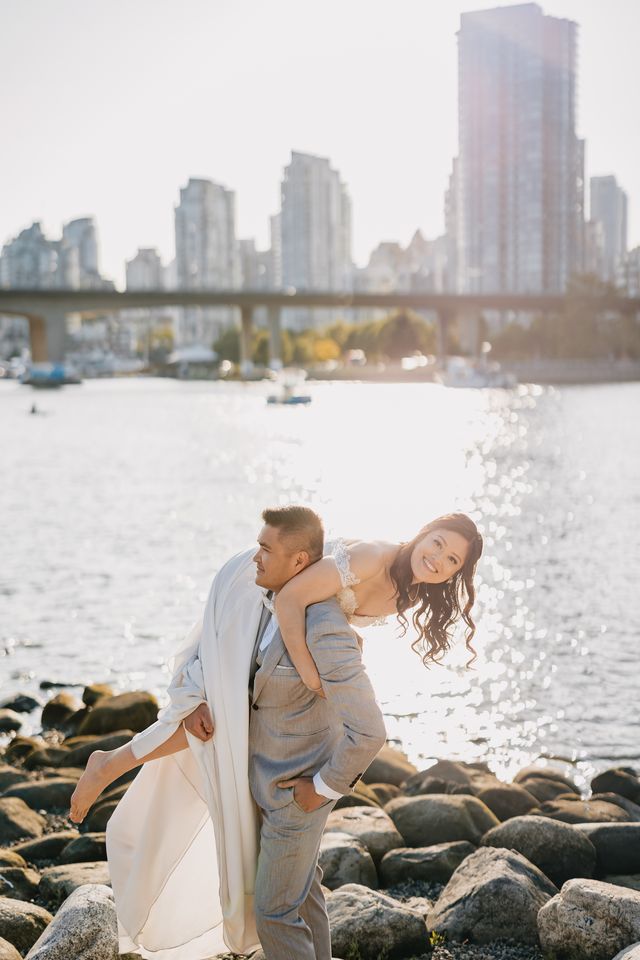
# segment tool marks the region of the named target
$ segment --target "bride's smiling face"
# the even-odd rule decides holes
[[[444,582],[456,574],[463,566],[467,556],[469,548],[468,542],[461,534],[442,528],[437,528],[428,532],[415,546],[411,555],[411,567],[415,583],[439,584]]]
[[[278,591],[295,575],[301,571],[308,563],[308,558],[305,552],[298,550],[292,550],[292,545],[288,538],[280,536],[280,530],[265,523],[258,537],[258,548],[253,558],[256,565],[256,576],[255,581],[258,586],[269,590]]]

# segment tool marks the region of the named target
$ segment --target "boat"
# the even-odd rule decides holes
[[[82,379],[73,368],[63,363],[31,363],[19,379],[22,384],[42,389],[49,389],[58,388],[64,385],[77,385],[82,383]]]
[[[503,370],[497,361],[489,361],[484,357],[477,359],[460,356],[449,356],[446,361],[446,366],[435,373],[434,380],[444,386],[458,388],[462,387],[473,388],[509,388],[516,385],[517,381],[514,375]]]
[[[306,405],[310,403],[312,399],[310,395],[300,393],[296,391],[296,381],[290,379],[282,381],[280,393],[268,395],[267,404],[280,405]]]

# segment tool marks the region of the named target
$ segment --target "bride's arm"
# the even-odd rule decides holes
[[[344,586],[340,572],[333,557],[325,557],[311,565],[290,580],[278,593],[275,603],[276,616],[285,646],[304,684],[318,694],[322,689],[319,674],[306,644],[305,613],[307,606],[334,597]],[[380,551],[376,544],[361,544],[349,549],[351,572],[358,581],[366,580],[379,571],[381,564]]]

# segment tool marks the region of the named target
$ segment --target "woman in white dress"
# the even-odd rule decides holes
[[[475,600],[474,573],[483,548],[482,537],[473,521],[466,514],[456,513],[438,517],[422,528],[413,540],[403,543],[338,540],[327,544],[324,557],[290,580],[276,598],[275,613],[285,646],[305,685],[322,697],[320,678],[305,642],[305,610],[308,605],[335,596],[350,623],[356,628],[382,622],[395,613],[405,634],[408,626],[408,610],[417,636],[412,645],[426,666],[440,661],[449,648],[452,628],[460,618],[466,623],[465,642],[474,660],[475,654],[471,642],[476,629],[470,613]],[[183,727],[179,726],[169,738],[154,747],[154,736],[137,735],[136,740],[154,748],[138,757],[129,744],[110,751],[94,751],[71,799],[70,820],[80,823],[96,799],[112,782],[138,765],[184,750],[189,744]]]

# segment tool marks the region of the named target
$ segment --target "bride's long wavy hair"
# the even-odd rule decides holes
[[[405,636],[408,628],[408,619],[404,612],[413,608],[411,619],[418,636],[411,646],[421,658],[425,666],[441,662],[451,643],[451,629],[461,617],[466,624],[465,639],[466,647],[472,655],[467,667],[476,659],[477,654],[471,643],[476,629],[471,613],[475,598],[474,576],[477,563],[483,551],[483,539],[475,524],[466,514],[454,513],[438,517],[421,529],[414,539],[402,545],[390,568],[390,576],[397,592],[397,615]],[[414,583],[411,559],[414,548],[430,531],[437,528],[460,534],[469,544],[467,556],[463,565],[453,577],[440,584]]]

